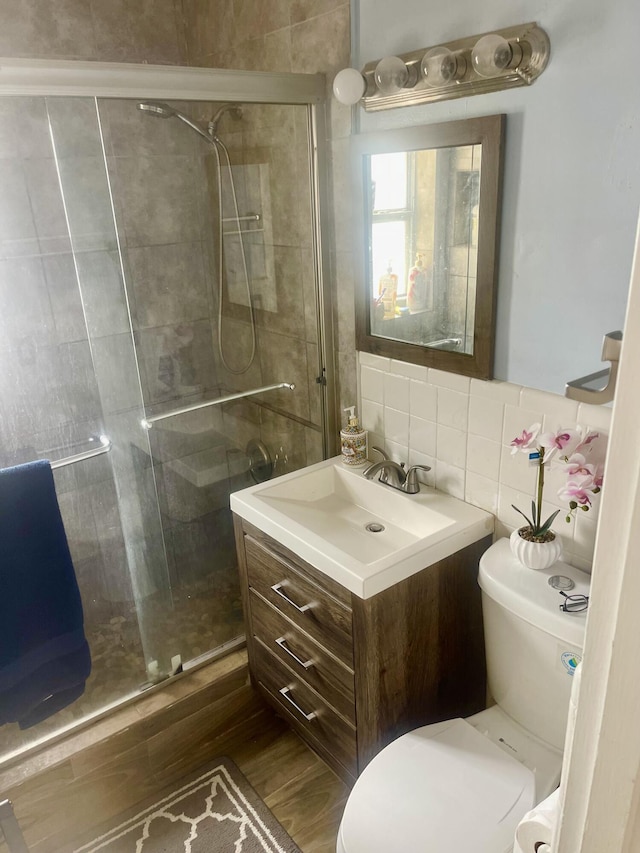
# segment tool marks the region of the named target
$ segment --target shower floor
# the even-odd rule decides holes
[[[136,695],[147,682],[146,663],[140,638],[138,616],[133,603],[117,604],[97,600],[85,605],[85,630],[92,654],[92,670],[83,695],[74,703],[36,726],[22,731],[16,722],[0,727],[0,761],[8,754],[24,748],[71,725],[76,724],[107,707]],[[168,608],[165,599],[150,597],[144,600],[145,624],[149,627],[148,648],[170,650],[169,657],[179,653],[184,663],[221,646],[244,633],[244,627],[237,572],[211,572],[208,576],[182,583],[179,588],[173,590],[173,606]]]

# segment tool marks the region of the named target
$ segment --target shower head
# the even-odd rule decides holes
[[[173,117],[177,115],[177,111],[165,103],[150,101],[142,102],[137,104],[137,108],[143,112],[147,112],[155,116],[165,118]]]
[[[146,101],[137,103],[137,108],[142,111],[154,116],[164,118],[176,117],[205,139],[210,144],[214,144],[211,136],[194,121],[187,116],[163,102]]]

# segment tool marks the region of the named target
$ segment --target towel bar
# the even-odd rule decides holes
[[[100,446],[92,450],[87,451],[57,460],[51,463],[51,468],[56,469],[106,453],[110,451],[112,446],[111,440],[105,435],[99,436]]]

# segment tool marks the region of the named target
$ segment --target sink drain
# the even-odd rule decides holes
[[[367,524],[366,523],[365,528],[368,532],[377,533],[383,532],[385,530],[385,526],[379,523],[375,522],[371,522]]]

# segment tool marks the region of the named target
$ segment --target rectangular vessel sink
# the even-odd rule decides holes
[[[493,532],[493,515],[423,485],[420,494],[409,495],[364,477],[361,469],[348,469],[338,457],[230,495],[232,510],[360,597],[368,598]]]

